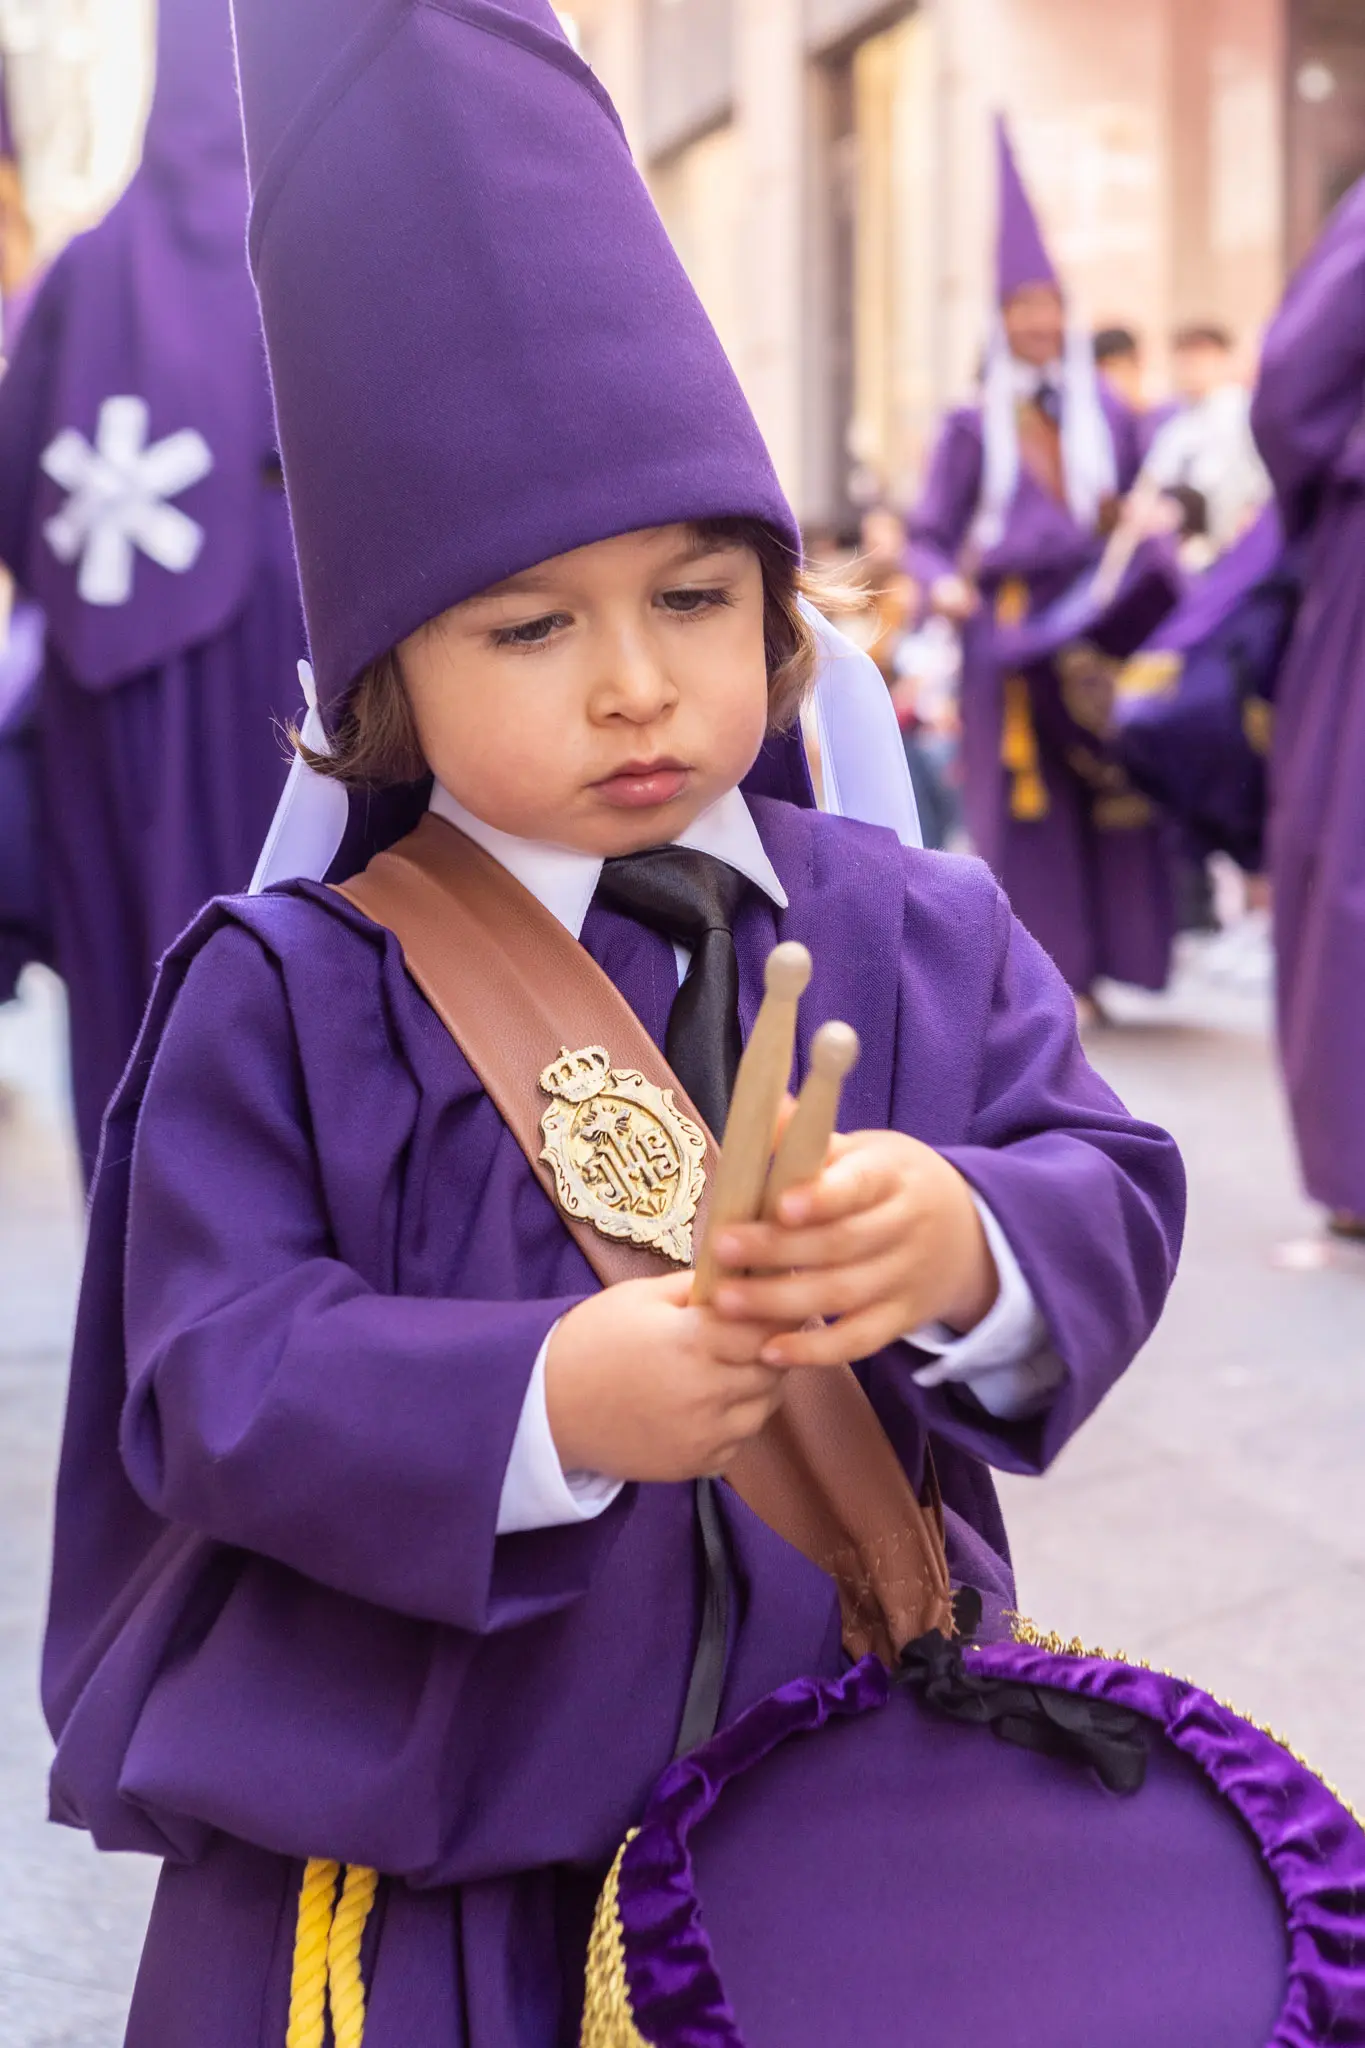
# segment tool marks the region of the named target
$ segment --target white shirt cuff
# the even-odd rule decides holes
[[[973,1191],[973,1198],[999,1278],[999,1293],[990,1311],[970,1333],[958,1335],[940,1323],[927,1325],[907,1337],[917,1349],[934,1354],[930,1363],[915,1371],[917,1385],[930,1389],[949,1383],[965,1385],[988,1413],[999,1420],[1020,1420],[1046,1409],[1065,1375],[1028,1282],[997,1219],[986,1203]]]
[[[496,1525],[496,1535],[588,1522],[601,1515],[621,1491],[622,1482],[589,1473],[563,1471],[549,1425],[545,1388],[545,1367],[553,1327],[545,1338],[533,1366],[503,1480]]]

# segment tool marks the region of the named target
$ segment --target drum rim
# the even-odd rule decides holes
[[[1261,1728],[1187,1680],[1030,1633],[1033,1638],[967,1649],[967,1670],[1104,1699],[1141,1715],[1196,1764],[1252,1833],[1282,1900],[1288,1945],[1286,1996],[1267,2048],[1365,2048],[1365,1829],[1345,1801],[1272,1731]],[[884,1706],[892,1693],[890,1675],[871,1657],[833,1679],[802,1679],[781,1687],[665,1772],[617,1858],[603,1891],[589,1955],[582,2048],[642,2048],[675,2038],[680,2025],[690,2048],[747,2048],[724,1991],[696,1892],[688,1836],[731,1781],[789,1738]]]

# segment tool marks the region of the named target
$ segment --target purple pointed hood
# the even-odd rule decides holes
[[[155,88],[143,139],[139,177],[157,189],[167,212],[184,235],[211,239],[244,257],[246,195],[242,127],[233,60],[228,0],[159,0],[157,11]]]
[[[233,68],[229,0],[160,0],[155,88],[139,170],[106,219],[65,249],[39,288],[0,391],[0,555],[47,614],[50,639],[78,680],[104,689],[214,635],[236,613],[254,573],[263,467],[272,456],[274,437],[259,320],[245,256],[247,191]]]
[[[627,530],[709,516],[753,515],[799,548],[797,529],[737,380],[665,234],[603,90],[541,0],[235,0],[240,72],[253,191],[251,256],[261,300],[319,697],[332,707],[364,665],[450,605],[544,558]]]
[[[997,302],[1001,307],[1018,291],[1029,284],[1049,284],[1061,291],[1060,280],[1046,248],[1035,211],[1019,170],[1005,117],[998,113],[995,118],[998,196],[996,282]]]

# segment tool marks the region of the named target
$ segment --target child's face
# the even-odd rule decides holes
[[[435,775],[474,816],[511,834],[608,856],[670,841],[745,775],[762,744],[767,716],[762,579],[758,559],[748,547],[700,542],[687,526],[670,526],[627,534],[560,555],[448,610],[401,644],[401,666],[424,754]]]

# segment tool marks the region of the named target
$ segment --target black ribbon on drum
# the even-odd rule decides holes
[[[1066,1690],[970,1670],[964,1662],[962,1642],[933,1631],[908,1644],[901,1654],[898,1682],[917,1694],[929,1709],[962,1723],[991,1727],[999,1738],[1029,1750],[1091,1767],[1108,1790],[1129,1796],[1144,1784],[1148,1752],[1145,1725],[1139,1715],[1110,1702]]]

